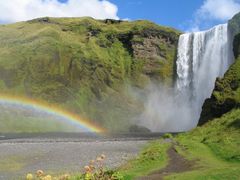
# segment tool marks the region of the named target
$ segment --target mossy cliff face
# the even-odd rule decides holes
[[[215,84],[215,88],[212,94],[211,98],[207,99],[204,104],[199,123],[199,125],[201,125],[212,119],[219,117],[235,108],[239,108],[240,106],[240,59],[239,57],[236,61],[230,68],[222,79],[218,78]]]
[[[91,18],[41,18],[25,22],[0,26],[0,93],[12,94],[44,100],[76,113],[97,122],[110,130],[120,130],[125,129],[128,123],[128,119],[140,111],[141,104],[129,96],[125,89],[126,85],[137,86],[141,88],[147,85],[152,80],[171,85],[174,77],[174,62],[178,39],[180,32],[170,28],[159,26],[147,21],[126,22],[111,20],[98,21]]]
[[[230,19],[228,23],[229,27],[230,30],[232,35],[234,36],[240,32],[240,13],[236,14],[231,20]]]
[[[205,102],[203,106],[201,115],[199,123],[199,125],[201,125],[212,119],[219,117],[235,108],[239,108],[240,106],[240,34],[238,34],[240,31],[240,14],[235,15],[233,19],[229,21],[229,27],[234,38],[233,43],[233,49],[235,58],[235,62],[229,69],[226,73],[223,78],[219,78],[216,80],[215,87],[213,91],[212,96],[208,99]]]

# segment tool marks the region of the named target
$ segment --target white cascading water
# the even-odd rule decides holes
[[[232,40],[230,33],[228,31],[228,24],[219,25],[207,31],[191,33],[187,33],[180,36],[178,47],[177,62],[176,60],[177,70],[177,80],[174,89],[170,89],[160,85],[159,86],[153,85],[148,88],[146,97],[148,98],[144,102],[144,109],[145,109],[138,119],[138,123],[154,132],[174,132],[185,131],[195,127],[197,125],[201,112],[203,104],[206,98],[210,97],[215,84],[216,77],[222,77],[233,61]]]
[[[183,95],[188,98],[187,100],[188,104],[191,109],[193,116],[194,125],[196,125],[200,116],[201,110],[204,100],[210,96],[214,87],[216,78],[218,77],[222,77],[233,61],[232,44],[232,39],[228,31],[228,27],[227,23],[222,25],[219,25],[207,31],[191,33],[184,34],[180,36],[178,47],[177,66],[177,79],[176,86],[178,91]]]

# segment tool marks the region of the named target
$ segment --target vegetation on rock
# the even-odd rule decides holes
[[[174,77],[174,61],[178,38],[180,32],[167,27],[163,27],[147,21],[138,21],[132,22],[108,20],[101,21],[90,18],[50,18],[46,17],[25,22],[7,25],[0,25],[0,93],[4,93],[30,97],[36,99],[44,100],[99,123],[111,130],[120,130],[127,129],[129,119],[140,111],[141,105],[132,98],[127,91],[126,85],[144,87],[151,80],[163,82],[167,84],[171,84]]]

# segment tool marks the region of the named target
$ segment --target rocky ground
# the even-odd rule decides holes
[[[106,157],[105,165],[110,168],[113,168],[118,166],[137,155],[140,149],[145,145],[147,141],[146,139],[122,138],[119,139],[113,138],[88,139],[80,140],[75,138],[71,139],[70,138],[64,139],[50,139],[46,138],[42,139],[33,138],[35,139],[26,138],[28,139],[20,139],[0,140],[0,180],[14,179],[18,179],[22,177],[27,173],[30,172],[34,173],[36,170],[40,169],[50,173],[57,173],[62,172],[66,173],[73,172],[80,172],[84,166],[88,164],[90,160],[95,159],[98,155],[105,154],[107,158]]]

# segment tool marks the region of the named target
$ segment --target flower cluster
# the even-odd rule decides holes
[[[74,179],[81,180],[123,180],[123,178],[120,173],[116,173],[115,171],[109,171],[105,169],[104,164],[106,157],[104,154],[102,154],[95,159],[90,161],[89,164],[84,167],[83,173],[77,176],[70,176],[69,174],[65,174],[61,176],[57,177],[53,177],[49,175],[45,175],[45,174],[42,170],[38,170],[34,175],[30,173],[26,175],[26,180],[76,180]]]
[[[36,171],[35,175],[34,175],[30,173],[29,172],[26,176],[26,180],[70,180],[70,176],[69,174],[65,174],[59,177],[53,177],[50,175],[45,175],[43,171],[41,170],[37,170],[39,171]]]

